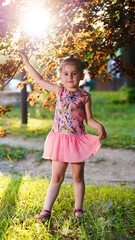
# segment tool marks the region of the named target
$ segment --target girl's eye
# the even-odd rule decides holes
[[[74,76],[78,73],[74,72],[73,71],[72,76]],[[65,76],[68,76],[68,73],[64,73]]]

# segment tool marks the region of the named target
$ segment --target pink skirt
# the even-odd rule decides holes
[[[50,131],[46,139],[44,149],[43,158],[48,159],[49,159],[61,162],[72,163],[76,163],[88,161],[92,158],[91,157],[95,155],[101,146],[101,143],[98,136],[93,135],[89,134],[81,135],[80,136],[54,132]]]

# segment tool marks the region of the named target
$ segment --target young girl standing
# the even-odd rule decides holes
[[[43,157],[47,159],[52,159],[52,177],[50,185],[48,189],[45,201],[44,208],[42,211],[41,215],[38,216],[38,219],[49,219],[51,215],[51,211],[54,203],[59,193],[60,187],[64,179],[66,170],[69,163],[71,163],[72,171],[72,175],[74,183],[75,201],[75,208],[74,210],[76,218],[83,217],[83,205],[85,190],[84,173],[84,169],[85,161],[90,159],[90,157],[96,154],[101,145],[100,140],[106,138],[107,134],[103,125],[93,118],[92,114],[91,105],[91,99],[90,94],[83,90],[79,88],[79,83],[84,77],[84,69],[87,67],[86,64],[79,59],[72,56],[63,60],[60,65],[60,77],[62,86],[48,82],[37,72],[29,62],[27,56],[24,54],[22,54],[24,62],[29,72],[32,77],[40,86],[48,91],[56,94],[57,98],[56,108],[55,113],[52,129],[48,135],[45,142]],[[84,118],[87,125],[92,128],[97,129],[99,136],[91,135],[86,133],[84,123],[83,124]]]

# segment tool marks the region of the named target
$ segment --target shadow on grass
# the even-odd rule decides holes
[[[11,177],[11,180],[8,185],[5,191],[3,198],[1,202],[0,209],[0,239],[4,239],[3,236],[5,232],[8,228],[10,226],[11,222],[15,215],[16,208],[18,195],[19,190],[21,183],[22,179],[21,177],[17,179],[12,179]]]

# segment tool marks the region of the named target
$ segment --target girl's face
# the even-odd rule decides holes
[[[76,91],[78,90],[80,79],[81,81],[84,77],[84,73],[82,77],[82,73],[80,72],[75,64],[67,64],[63,66],[62,69],[60,76],[61,77],[61,81],[65,88],[70,91]]]

